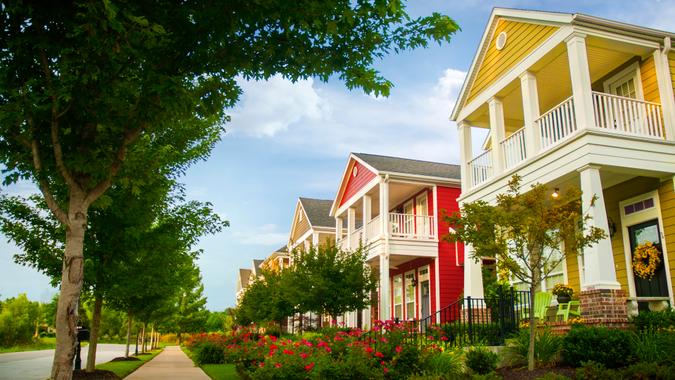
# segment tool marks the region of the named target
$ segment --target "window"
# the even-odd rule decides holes
[[[541,284],[538,291],[550,292],[556,284],[562,283],[566,283],[566,275],[565,277],[566,267],[565,260],[561,260],[550,272],[549,274],[542,279]],[[563,248],[559,251],[553,252],[549,247],[548,251],[544,255],[549,258],[550,255],[549,263],[561,259]],[[515,289],[520,290],[529,290],[528,285],[525,283],[514,277],[511,282]]]
[[[636,99],[643,99],[638,62],[635,62],[604,82],[604,92],[619,96]]]
[[[399,320],[403,320],[403,280],[401,274],[393,277],[393,283],[394,313],[394,318],[398,318]]]
[[[415,288],[413,282],[415,280],[415,276],[414,271],[405,273],[405,292],[406,314],[405,316],[408,320],[415,319]]]

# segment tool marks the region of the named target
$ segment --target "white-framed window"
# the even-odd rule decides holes
[[[643,100],[643,95],[639,67],[639,63],[635,62],[618,73],[609,78],[603,83],[604,91],[611,94],[624,97]]]
[[[413,283],[415,279],[415,271],[410,271],[405,273],[405,316],[408,320],[415,319],[416,302],[415,297],[415,287]]]
[[[541,284],[537,291],[550,292],[556,284],[567,282],[567,275],[566,260],[562,259],[551,271],[548,275],[543,277],[541,281]],[[545,252],[545,257],[551,257],[548,261],[554,261],[561,258],[562,252],[564,252],[564,246],[558,251],[554,251],[548,248],[548,252]],[[528,285],[517,278],[513,277],[511,281],[513,287],[518,290],[529,290]]]
[[[393,276],[393,290],[394,318],[398,318],[399,320],[403,320],[403,279],[401,275]]]

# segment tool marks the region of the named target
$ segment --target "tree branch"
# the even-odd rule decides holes
[[[69,226],[69,221],[67,215],[58,204],[50,191],[48,183],[42,176],[42,163],[39,151],[39,146],[37,139],[33,138],[31,145],[31,151],[33,159],[33,163],[36,173],[36,177],[38,181],[40,190],[44,197],[47,205],[57,219],[65,226]]]

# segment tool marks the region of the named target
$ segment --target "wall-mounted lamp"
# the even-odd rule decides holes
[[[552,194],[550,195],[555,199],[557,199],[558,198],[560,194],[559,193],[559,188],[555,188]]]
[[[615,223],[609,216],[608,218],[608,227],[609,231],[610,239],[616,234],[617,228]]]
[[[411,285],[412,287],[416,287],[418,285],[418,281],[416,277],[413,277],[411,281]]]

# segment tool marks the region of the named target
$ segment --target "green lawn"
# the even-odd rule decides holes
[[[151,355],[141,355],[136,357],[141,360],[138,361],[121,361],[109,362],[97,365],[96,368],[98,369],[111,371],[121,378],[124,378],[144,364],[152,359],[160,353],[163,349],[158,349],[150,351]]]
[[[213,380],[240,380],[240,378],[236,371],[235,364],[206,364],[199,367]],[[183,345],[181,348],[190,358],[194,361],[193,353]]]
[[[42,337],[39,341],[28,344],[12,346],[13,347],[0,347],[0,353],[4,353],[26,351],[32,351],[39,350],[54,349],[55,345],[55,337]]]

